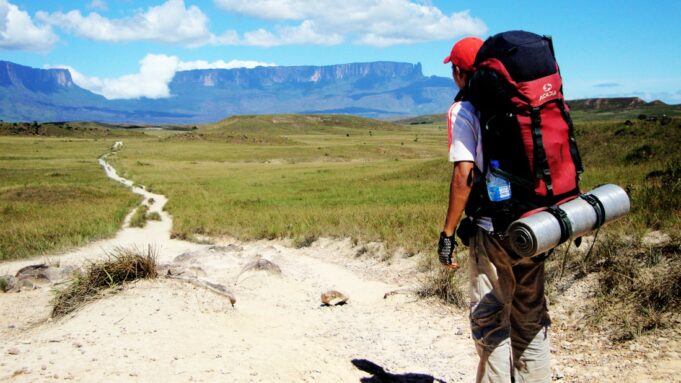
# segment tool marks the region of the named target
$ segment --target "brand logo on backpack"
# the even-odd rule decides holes
[[[557,92],[556,90],[553,90],[553,86],[551,83],[547,83],[543,85],[542,89],[544,93],[540,96],[539,100],[540,102],[546,99],[551,97],[556,96]]]

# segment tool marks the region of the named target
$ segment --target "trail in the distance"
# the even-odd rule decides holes
[[[162,195],[150,192],[119,175],[103,156],[99,161],[107,176],[143,196],[146,203],[163,218],[160,222],[150,221],[143,229],[127,227],[130,216],[117,236],[62,254],[0,264],[0,274],[16,272],[20,267],[48,260],[79,266],[88,261],[101,258],[117,247],[153,245],[157,250],[159,263],[181,267],[206,280],[228,286],[238,300],[234,309],[224,297],[183,282],[163,278],[133,284],[118,294],[103,298],[60,320],[48,322],[50,292],[45,288],[26,292],[0,295],[4,315],[0,316],[0,380],[35,382],[67,378],[79,381],[129,380],[133,381],[334,382],[358,382],[361,378],[438,380],[452,382],[473,380],[476,361],[465,318],[459,311],[431,300],[423,300],[410,293],[398,294],[384,298],[385,293],[399,289],[415,290],[418,285],[416,259],[395,257],[389,262],[379,260],[383,256],[369,252],[358,258],[359,247],[346,240],[320,239],[307,248],[297,249],[289,247],[286,241],[252,241],[219,240],[212,246],[171,239],[172,219],[162,208],[168,200]],[[335,307],[320,307],[320,293],[333,288],[351,297],[347,305]],[[260,271],[248,271],[237,278],[245,266],[260,256],[281,267],[281,275]],[[14,349],[19,354],[6,357],[6,349]],[[356,364],[373,373],[361,371]]]

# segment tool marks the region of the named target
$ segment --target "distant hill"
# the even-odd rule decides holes
[[[245,116],[234,116],[213,124],[203,126],[198,130],[202,133],[241,134],[279,134],[284,135],[318,133],[328,133],[345,134],[359,130],[365,133],[369,131],[385,131],[404,130],[404,126],[384,121],[354,116],[340,115],[247,115]]]
[[[36,69],[0,60],[0,119],[11,121],[54,121],[83,120],[115,123],[188,124],[214,122],[232,115],[300,113],[305,114],[350,114],[368,117],[381,118],[435,113],[447,107],[454,95],[455,90],[451,79],[433,76],[425,77],[420,64],[388,62],[357,63],[323,66],[268,67],[179,71],[169,85],[172,97],[163,99],[108,100],[77,86],[68,71],[63,69]]]
[[[570,100],[567,102],[571,110],[571,113],[576,120],[615,119],[630,119],[654,117],[660,118],[664,115],[673,116],[681,116],[681,105],[670,105],[658,100],[647,102],[637,97],[627,97],[625,98],[601,98]]]
[[[661,101],[657,100],[649,103],[637,97],[624,97],[620,98],[599,98],[579,99],[567,101],[571,110],[588,111],[620,111],[630,109],[634,109],[643,108],[651,106],[669,106]]]

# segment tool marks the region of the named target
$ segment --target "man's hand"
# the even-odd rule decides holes
[[[449,267],[448,268],[456,269],[460,268],[457,262],[452,262],[452,254],[456,246],[454,235],[448,236],[443,232],[441,232],[438,243],[438,251],[439,259],[442,265]]]

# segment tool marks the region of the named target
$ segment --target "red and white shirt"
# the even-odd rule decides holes
[[[483,164],[483,159],[481,133],[479,118],[479,114],[471,103],[467,101],[457,101],[450,106],[448,113],[448,128],[449,162],[469,161],[474,162],[479,170],[484,169]]]
[[[482,146],[481,129],[479,119],[479,113],[469,101],[457,101],[450,106],[448,113],[448,131],[449,153],[449,161],[453,163],[463,161],[467,161],[474,162],[476,167],[481,171],[484,167]],[[478,226],[487,231],[493,231],[493,223],[489,217],[476,217],[475,222]]]

